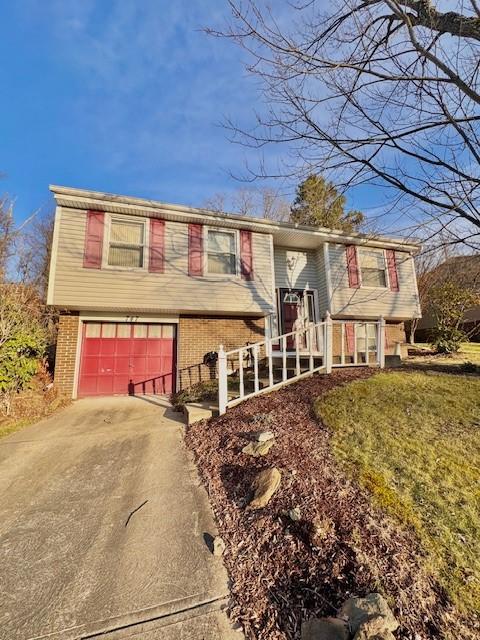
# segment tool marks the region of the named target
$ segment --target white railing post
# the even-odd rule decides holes
[[[381,315],[378,322],[377,337],[377,355],[378,363],[379,367],[383,369],[385,366],[385,325],[386,327],[385,318]]]
[[[243,350],[242,348],[238,350],[239,357],[239,398],[243,398],[245,394],[244,379],[244,372],[243,368],[244,362]]]
[[[259,379],[258,372],[259,374],[258,365],[258,346],[256,343],[253,347],[254,370],[254,389],[255,393],[258,393],[259,389]]]
[[[330,313],[327,310],[325,321],[325,332],[324,349],[324,353],[326,373],[331,373],[332,369],[333,361],[333,324]]]
[[[313,351],[314,347],[313,338],[313,331],[312,326],[310,323],[308,326],[308,330],[309,352],[309,371],[312,371],[314,367]]]
[[[284,383],[287,379],[287,358],[286,354],[287,348],[287,340],[285,335],[283,335],[281,340],[282,346],[282,380]]]
[[[268,342],[269,345],[268,350],[268,370],[269,382],[269,386],[273,386],[273,369],[272,348],[272,339],[270,338]]]
[[[218,383],[218,391],[219,413],[222,416],[226,411],[228,399],[228,390],[227,367],[227,357],[223,345],[220,345],[218,355],[218,374],[219,378]]]

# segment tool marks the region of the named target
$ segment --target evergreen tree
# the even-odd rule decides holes
[[[299,184],[296,190],[296,197],[291,208],[290,220],[295,223],[314,226],[318,226],[350,232],[357,230],[364,221],[364,214],[354,210],[346,212],[345,207],[346,197],[338,193],[335,186],[320,175],[312,174]]]

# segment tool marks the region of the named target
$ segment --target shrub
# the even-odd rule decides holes
[[[0,402],[8,414],[10,412],[11,396],[23,389],[37,372],[46,347],[46,338],[39,311],[38,302],[33,292],[23,285],[2,285],[0,295]]]
[[[459,349],[460,345],[467,337],[460,327],[461,327],[464,317],[466,311],[478,303],[479,299],[478,293],[471,289],[461,287],[452,282],[447,282],[432,289],[430,295],[430,302],[433,314],[436,321],[436,329],[433,335],[432,344],[439,353],[456,353]]]
[[[195,402],[200,402],[210,400],[216,400],[218,395],[218,381],[215,379],[197,383],[190,387],[190,388],[179,391],[171,395],[171,401],[175,410],[182,410],[186,403]]]
[[[465,334],[460,330],[453,327],[440,326],[437,330],[433,332],[432,339],[432,345],[435,349],[437,353],[450,354],[458,352],[459,349],[462,342],[466,340]]]

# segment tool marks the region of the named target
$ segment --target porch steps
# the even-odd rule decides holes
[[[202,420],[211,418],[219,415],[218,405],[214,402],[210,401],[203,402],[187,403],[184,408],[184,413],[187,426]]]

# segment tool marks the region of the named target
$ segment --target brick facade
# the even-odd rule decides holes
[[[206,353],[212,351],[218,351],[219,344],[223,344],[226,350],[237,348],[243,346],[248,342],[253,343],[264,339],[265,318],[211,317],[185,316],[179,318],[178,335],[178,385],[179,389],[187,388],[197,382],[210,379],[215,376],[215,371],[203,364],[203,358]]]
[[[79,316],[73,314],[61,315],[59,319],[55,360],[55,366],[54,383],[60,392],[71,397],[73,393],[75,370],[75,364],[77,345],[79,320]]]

